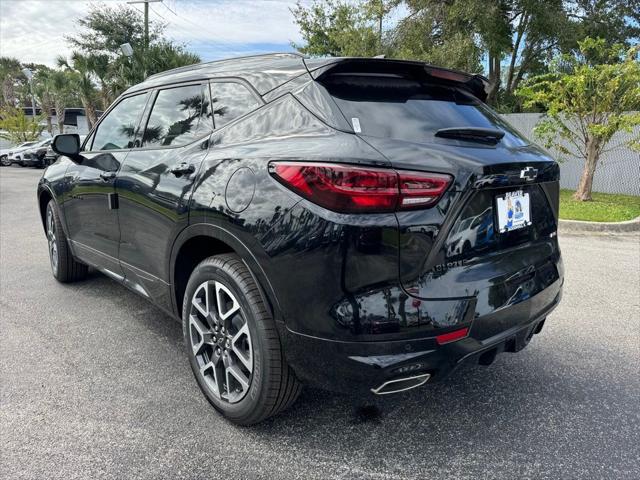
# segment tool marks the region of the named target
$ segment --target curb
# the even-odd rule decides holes
[[[594,232],[611,233],[623,233],[640,232],[640,216],[632,220],[621,222],[594,222],[571,220],[559,220],[559,231],[562,233],[590,233]]]

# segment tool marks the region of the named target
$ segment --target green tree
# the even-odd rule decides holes
[[[436,65],[478,73],[482,72],[482,49],[477,40],[475,32],[474,20],[466,3],[456,0],[442,2],[434,0],[406,0],[408,15],[399,21],[397,25],[389,34],[389,55],[397,58],[421,60]]]
[[[611,144],[612,137],[619,131],[632,133],[634,127],[640,126],[640,66],[639,57],[640,47],[629,49],[620,44],[609,47],[604,39],[586,39],[579,43],[578,54],[560,56],[554,62],[550,73],[530,78],[517,93],[524,99],[526,108],[543,108],[547,115],[536,125],[535,132],[547,148],[554,148],[563,155],[569,155],[584,159],[584,168],[574,199],[582,201],[591,200],[591,195],[593,180],[600,157],[604,151],[621,146]],[[640,135],[634,135],[625,145],[640,150]],[[596,58],[618,59],[609,63],[595,64],[590,60]]]
[[[54,94],[50,80],[50,76],[53,71],[47,68],[39,71],[33,78],[33,86],[34,94],[41,109],[41,115],[45,118],[47,125],[47,131],[51,134],[53,134],[53,128],[51,111],[55,108],[54,103]]]
[[[547,72],[551,61],[559,53],[575,53],[578,49],[578,41],[588,35],[603,36],[609,46],[619,42],[629,47],[640,35],[640,0],[368,0],[354,1],[317,0],[308,7],[298,6],[292,12],[304,39],[303,45],[293,45],[304,53],[311,55],[355,55],[370,56],[382,52],[391,57],[420,60],[437,65],[472,72],[485,72],[489,80],[488,102],[505,110],[520,109],[520,100],[514,93],[525,78]],[[407,14],[382,34],[383,17],[402,4]]]
[[[74,36],[67,36],[66,39],[72,48],[85,54],[117,56],[121,44],[128,43],[135,49],[144,47],[144,20],[140,12],[136,9],[127,5],[108,6],[102,3],[92,5],[87,16],[77,20],[77,24],[80,28],[82,33]],[[150,21],[150,43],[160,38],[164,29],[164,25]]]
[[[54,108],[56,112],[58,128],[58,133],[64,133],[64,112],[68,105],[75,105],[75,102],[73,84],[73,74],[69,72],[61,70],[55,70],[50,73],[48,80],[49,82],[49,87],[53,100]]]
[[[113,73],[112,66],[112,62],[108,55],[104,54],[88,54],[86,58],[87,67],[95,77],[99,85],[99,96],[102,110],[105,111],[114,99],[112,85],[111,86]]]
[[[77,92],[84,109],[90,129],[97,121],[96,107],[98,94],[92,79],[91,58],[78,52],[73,52],[69,61],[60,55],[57,59],[58,66],[63,68],[70,72],[69,79],[69,83]]]
[[[338,0],[315,0],[310,6],[306,7],[299,2],[291,11],[304,39],[304,44],[293,44],[294,48],[307,55],[314,56],[355,56],[370,57],[381,53],[380,46],[380,33],[373,20],[376,12],[363,8],[363,5],[356,5]]]
[[[561,47],[566,53],[569,49],[578,50],[577,41],[588,37],[605,39],[607,45],[622,44],[627,47],[631,47],[640,37],[640,0],[565,0],[567,12],[572,24],[571,36],[567,38],[570,43]]]
[[[15,84],[18,78],[22,77],[21,69],[21,65],[18,59],[7,57],[0,57],[0,86],[2,90],[2,95],[0,98],[0,107],[11,106],[15,106],[17,101],[17,97],[15,89]]]
[[[39,124],[41,118],[29,119],[20,108],[6,106],[0,109],[0,138],[7,140],[15,144],[19,144],[24,142],[37,140],[42,132],[44,127]]]
[[[91,8],[87,16],[78,20],[77,24],[82,30],[82,34],[67,37],[68,43],[78,51],[75,55],[82,57],[80,64],[82,71],[75,69],[82,77],[83,83],[87,88],[90,82],[98,85],[97,94],[101,108],[106,109],[116,96],[129,87],[144,80],[146,76],[169,69],[200,62],[200,57],[187,51],[185,47],[163,38],[164,25],[150,21],[149,47],[144,46],[144,21],[139,11],[129,6],[122,5],[108,6],[101,4]],[[119,47],[126,42],[132,46],[134,53],[132,58],[123,56]]]
[[[398,0],[365,0],[364,10],[367,17],[373,19],[377,25],[377,30],[378,50],[382,53],[384,46],[384,33],[383,28],[385,19],[398,4]]]
[[[146,51],[140,50],[134,50],[134,54],[132,58],[124,57],[120,57],[112,64],[113,68],[113,74],[110,87],[114,91],[119,93],[131,86],[141,82],[148,76],[171,69],[200,62],[199,56],[185,50],[183,46],[170,42],[162,40],[151,44]]]

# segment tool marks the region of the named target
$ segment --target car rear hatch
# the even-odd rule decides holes
[[[317,82],[333,100],[355,133],[386,157],[396,170],[421,171],[450,174],[454,179],[449,189],[434,208],[397,212],[399,228],[399,277],[404,290],[414,298],[424,300],[467,299],[467,306],[456,313],[460,318],[438,319],[443,327],[462,323],[463,319],[476,318],[472,332],[476,338],[486,339],[541,315],[559,299],[562,269],[556,233],[559,189],[559,167],[545,152],[533,145],[481,101],[484,95],[476,77],[406,62],[341,62],[317,75]]]

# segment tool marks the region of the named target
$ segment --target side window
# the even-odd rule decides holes
[[[159,91],[153,106],[143,137],[143,146],[173,146],[185,144],[212,131],[212,125],[209,96],[206,91],[206,85],[192,85],[161,90]]]
[[[124,99],[113,108],[99,124],[96,131],[91,149],[92,151],[132,148],[138,122],[147,100],[148,92]]]
[[[231,82],[211,82],[212,107],[213,111],[215,128],[220,128],[234,119],[258,108],[261,104],[251,92],[246,87],[239,83]]]

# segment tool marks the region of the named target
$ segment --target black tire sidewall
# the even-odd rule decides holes
[[[210,403],[225,416],[242,424],[244,419],[252,417],[254,412],[264,401],[263,397],[268,389],[266,384],[268,377],[265,367],[268,363],[265,358],[265,352],[269,351],[261,326],[264,319],[258,318],[262,315],[247,298],[244,291],[248,286],[238,281],[224,262],[217,262],[213,265],[205,261],[195,269],[188,283],[183,302],[183,310],[182,314],[184,339],[192,370],[200,388]],[[191,300],[197,288],[206,281],[212,280],[220,282],[231,291],[238,301],[242,312],[247,322],[251,336],[253,352],[253,371],[249,391],[242,400],[233,404],[217,398],[209,389],[202,378],[195,356],[192,351],[190,340],[188,319],[191,305]]]
[[[61,225],[54,202],[50,201],[47,205],[45,216],[45,230],[47,237],[47,245],[51,269],[53,275],[56,279],[60,279],[60,271],[63,261],[61,248],[60,235],[65,235],[61,230]],[[52,213],[55,231],[55,237],[57,257],[57,267],[54,271],[51,261],[51,254],[48,242],[48,228],[47,224],[50,211]]]

